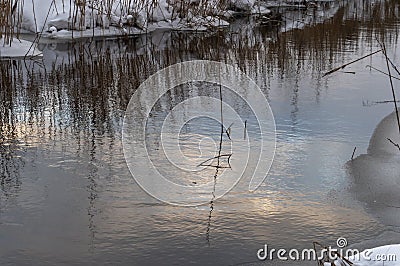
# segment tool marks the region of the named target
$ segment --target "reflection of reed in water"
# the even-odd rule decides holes
[[[210,201],[210,209],[208,218],[206,234],[206,239],[209,246],[210,244],[210,235],[211,225],[212,213],[214,210],[215,190],[216,192],[217,179],[220,167],[220,161],[222,149],[223,136],[224,132],[223,118],[223,114],[222,93],[222,87],[220,84],[219,88],[220,104],[220,112],[221,124],[220,139],[218,149],[218,156],[216,157],[217,161],[217,164],[215,168],[216,170],[213,181],[213,186],[212,197]]]
[[[214,210],[215,198],[215,193],[217,184],[217,180],[220,170],[226,168],[232,168],[230,167],[229,158],[230,158],[232,154],[230,154],[226,156],[222,154],[222,147],[223,137],[224,131],[226,134],[226,130],[224,130],[224,126],[221,123],[220,141],[219,143],[218,154],[214,159],[217,161],[215,165],[209,165],[209,167],[214,167],[215,169],[215,173],[213,179],[213,190],[211,193],[212,195],[209,206],[210,206],[209,211],[208,219],[207,221],[206,238],[207,244],[210,245],[210,235],[212,223],[212,215]],[[223,157],[228,157],[228,167],[224,166],[221,165],[221,161]]]
[[[232,154],[222,154],[223,135],[226,133],[230,141],[229,132],[224,128],[223,109],[222,86],[223,85],[219,85],[220,107],[220,112],[221,126],[219,143],[217,156],[213,158],[212,159],[212,160],[216,159],[217,162],[215,166],[211,163],[207,166],[212,167],[216,168],[215,169],[215,172],[213,180],[213,191],[211,192],[212,196],[211,200],[210,201],[210,207],[207,224],[206,235],[206,240],[209,246],[210,244],[210,234],[211,226],[212,214],[214,210],[215,192],[216,190],[217,180],[220,169],[225,168],[230,168],[230,164],[229,161]],[[223,157],[227,157],[229,167],[221,166],[221,160]]]
[[[215,191],[216,190],[217,180],[219,169],[220,168],[216,167],[213,183],[213,186],[212,197],[210,201],[210,208],[207,222],[206,237],[207,244],[210,245],[210,235],[212,218],[212,214],[214,210]],[[217,165],[219,165],[219,158],[217,158]],[[221,129],[221,140],[222,138],[222,134],[223,134]],[[222,144],[222,141],[221,142]]]
[[[16,68],[12,61],[0,62],[1,68],[0,87],[2,88],[0,91],[0,185],[1,191],[0,196],[4,195],[6,198],[18,192],[21,184],[19,171],[21,167],[23,167],[23,161],[20,156],[22,152],[20,140],[18,138],[18,131],[16,122],[13,118],[15,115],[15,111],[13,107],[16,101],[15,94],[12,90],[6,89],[14,86],[17,79],[15,75]]]
[[[1,193],[7,198],[13,194],[17,193],[20,189],[21,182],[19,170],[24,166],[24,162],[21,157],[23,150],[21,150],[21,145],[18,139],[17,130],[14,124],[3,125],[3,120],[0,123],[0,183]],[[4,105],[2,103],[0,109],[3,109]],[[3,119],[3,115],[1,115],[1,121]],[[0,100],[2,100],[2,96],[0,96]]]
[[[96,205],[96,201],[98,197],[98,186],[97,182],[98,174],[97,175],[98,170],[95,165],[96,157],[96,142],[94,141],[95,137],[95,132],[92,130],[93,137],[90,143],[90,160],[88,180],[87,190],[89,195],[88,197],[89,201],[89,205],[87,211],[89,222],[89,226],[88,224],[90,235],[90,249],[95,249],[96,226],[95,221],[95,217],[97,213]]]
[[[321,76],[323,72],[348,60],[342,50],[355,50],[359,48],[361,40],[367,46],[374,46],[375,35],[381,35],[381,39],[388,43],[394,43],[399,30],[394,26],[398,16],[398,1],[388,0],[371,5],[357,1],[352,1],[340,8],[336,15],[323,23],[283,33],[266,32],[261,29],[257,29],[244,35],[221,31],[214,33],[190,34],[179,32],[163,32],[131,39],[115,41],[93,40],[87,43],[67,44],[65,49],[57,54],[58,58],[56,62],[46,62],[45,68],[36,65],[27,69],[22,61],[4,62],[0,64],[3,97],[7,94],[15,96],[9,97],[11,109],[10,119],[16,122],[15,110],[25,110],[21,122],[27,125],[43,125],[47,130],[57,134],[57,127],[63,128],[71,127],[78,142],[86,137],[91,138],[89,129],[95,128],[98,135],[117,132],[122,120],[122,116],[132,94],[142,81],[157,70],[181,61],[193,59],[209,59],[237,65],[259,84],[268,96],[272,79],[290,80],[297,85],[306,72],[315,82],[316,100],[325,81]],[[282,86],[282,89],[291,90],[294,120],[297,107],[297,100],[300,93],[298,86]],[[267,39],[266,35],[271,36],[272,40]]]

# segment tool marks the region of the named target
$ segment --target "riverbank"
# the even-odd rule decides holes
[[[268,1],[262,2],[251,0],[232,0],[221,3],[214,1],[189,1],[186,7],[171,0],[164,0],[148,2],[132,3],[128,4],[122,1],[113,1],[107,5],[100,1],[74,2],[70,4],[62,0],[52,1],[51,0],[26,2],[22,7],[17,1],[15,6],[9,8],[9,20],[2,29],[3,37],[0,41],[3,45],[0,48],[0,56],[5,57],[16,56],[20,57],[26,55],[28,50],[33,50],[32,55],[36,55],[34,49],[41,40],[70,41],[88,38],[110,38],[136,36],[162,30],[204,32],[212,32],[225,28],[242,30],[248,28],[284,25],[285,29],[300,28],[315,21],[328,18],[334,15],[340,5],[335,1]],[[5,47],[21,44],[20,40],[31,41],[29,48],[21,47],[18,54],[7,52]],[[290,17],[293,12],[304,13],[308,12],[307,16],[296,18]]]

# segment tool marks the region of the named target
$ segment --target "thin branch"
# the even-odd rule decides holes
[[[369,102],[368,99],[367,101],[363,101],[362,103],[364,107],[369,107],[374,105],[381,104],[394,103],[394,101],[392,100],[376,101]],[[399,99],[397,102],[398,103],[400,103]]]
[[[352,154],[351,159],[352,160],[353,160],[356,150],[356,148],[355,146]]]
[[[400,72],[397,67],[392,61],[390,58],[388,58],[389,62],[394,70],[396,71],[399,76],[400,74]]]
[[[396,143],[389,138],[386,139],[396,147],[399,149],[400,152],[400,145]]]
[[[387,66],[389,77],[392,93],[395,109],[398,126],[399,132],[400,134],[400,121],[398,109],[397,104],[395,91],[394,87],[391,73],[389,63],[389,59],[387,55],[386,47],[384,42],[382,43],[379,42],[379,39],[378,41],[380,44],[382,48],[382,51],[386,59]]]
[[[235,123],[231,123],[229,127],[225,130],[225,132],[227,135],[229,139],[230,141],[231,139],[230,135],[231,131],[231,126]]]
[[[247,126],[247,120],[245,120],[244,125],[245,125],[244,128],[244,133],[243,131],[244,135],[244,140],[246,140],[246,136]]]
[[[340,70],[341,69],[343,69],[348,66],[361,60],[371,56],[378,53],[382,51],[383,50],[379,50],[374,52],[357,59],[343,65],[339,67],[333,69],[325,73],[322,77],[324,77],[333,73]]]
[[[365,66],[368,67],[369,67],[369,68],[374,70],[387,76],[389,76],[389,74],[381,70],[376,68],[369,65]],[[393,76],[390,77],[393,78],[397,80],[400,80],[400,78]]]
[[[230,160],[230,156],[231,158],[232,154],[221,154],[223,155],[219,155],[212,158],[210,158],[199,164],[197,167],[204,166],[212,166],[210,165],[203,165],[206,163],[210,161],[215,159],[219,159],[223,157],[228,157],[228,164]]]

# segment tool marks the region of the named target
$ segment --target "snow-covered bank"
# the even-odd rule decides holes
[[[23,40],[20,40],[14,39],[11,44],[12,45],[8,45],[0,46],[0,57],[7,58],[31,57],[35,57],[43,55],[42,54],[36,47],[36,45],[31,42]],[[0,39],[0,43],[4,43],[2,39]]]
[[[352,182],[351,191],[359,202],[364,204],[368,211],[383,223],[392,226],[400,226],[400,148],[396,146],[400,141],[400,136],[396,112],[394,111],[381,120],[381,121],[376,127],[371,137],[367,153],[347,162],[346,167]],[[378,246],[371,249],[367,249],[362,252],[360,256],[351,256],[346,258],[356,266],[400,265],[400,244]],[[343,260],[337,259],[334,265],[350,265]],[[331,265],[329,262],[324,265]]]
[[[297,3],[287,1],[223,0],[149,0],[131,1],[113,0],[109,1],[99,0],[76,0],[72,1],[58,0],[33,0],[29,1],[16,2],[19,6],[14,14],[17,18],[20,14],[22,19],[17,20],[14,29],[14,40],[18,32],[23,40],[33,40],[32,36],[40,35],[39,39],[34,41],[40,42],[44,39],[53,41],[58,39],[62,41],[94,37],[113,37],[135,35],[141,35],[159,30],[186,31],[206,31],[229,26],[230,30],[235,32],[238,37],[242,38],[243,32],[247,35],[251,33],[255,27],[261,27],[273,22],[275,26],[281,25],[282,30],[289,30],[296,27],[300,28],[310,22],[326,19],[327,14],[335,14],[338,7],[334,4],[335,0],[324,1],[318,0],[318,8],[314,5],[310,6],[315,15],[298,18],[291,15],[292,9],[280,8],[287,6],[298,7],[292,12],[299,12],[305,2]],[[279,12],[289,12],[290,18],[282,17]],[[0,54],[6,54],[4,47],[0,47]],[[273,12],[271,8],[279,6],[279,11]],[[331,6],[327,8],[327,3]],[[16,43],[16,39],[12,44]]]
[[[367,208],[377,217],[386,224],[400,226],[400,149],[395,145],[400,143],[400,137],[396,114],[394,110],[390,115],[386,116],[377,126],[370,140],[367,153],[359,156],[353,160],[348,162],[346,166],[353,183],[352,190],[358,200],[366,204]]]
[[[111,1],[94,0],[90,1],[34,0],[26,2],[22,8],[22,22],[19,26],[25,31],[33,33],[43,33],[53,38],[68,36],[72,37],[72,33],[68,34],[65,32],[81,31],[83,36],[96,34],[103,35],[113,35],[134,34],[150,31],[159,28],[168,28],[180,30],[204,30],[211,27],[223,27],[229,25],[229,21],[236,13],[244,13],[248,14],[257,13],[269,14],[269,10],[253,0],[230,0],[226,1],[208,0],[187,0],[183,1],[173,0],[158,0],[126,1],[117,0]]]
[[[19,2],[14,15],[16,18],[21,16],[23,20],[16,20],[15,28],[25,33],[39,33],[51,38],[75,38],[93,36],[114,36],[145,33],[158,29],[191,30],[202,31],[211,28],[226,27],[238,16],[257,14],[262,15],[265,20],[271,13],[270,7],[281,7],[314,8],[319,5],[315,3],[323,3],[327,1],[281,1],[229,0],[140,0],[136,1],[108,0],[76,0],[72,1],[58,0],[32,0]]]
[[[105,37],[131,35],[137,35],[154,31],[158,29],[166,29],[190,31],[204,31],[209,29],[229,26],[229,22],[235,14],[243,13],[250,14],[255,13],[268,15],[272,11],[255,3],[255,0],[229,0],[225,1],[209,0],[149,0],[131,1],[113,0],[109,1],[97,0],[76,0],[72,1],[58,0],[34,0],[16,2],[16,7],[13,12],[14,30],[14,34],[10,29],[2,28],[2,32],[12,41],[0,47],[0,57],[15,57],[25,56],[32,44],[15,38],[19,33],[26,34],[38,34],[42,37],[54,39],[74,39],[100,36]],[[32,55],[37,55],[35,51]]]

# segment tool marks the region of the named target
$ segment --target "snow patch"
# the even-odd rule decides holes
[[[395,143],[400,144],[400,134],[398,125],[396,112],[393,112],[382,120],[378,125],[375,130],[370,140],[370,143],[368,149],[368,154],[376,157],[379,156],[393,156],[400,155],[400,150],[387,139],[391,140]]]
[[[367,154],[362,154],[353,160],[349,161],[346,165],[349,175],[352,181],[351,191],[359,201],[363,202],[369,211],[382,222],[389,225],[400,226],[400,151],[390,140],[395,143],[400,144],[400,135],[397,122],[396,112],[393,112],[387,116],[378,124],[373,133],[368,147]]]
[[[255,4],[255,0],[230,0],[229,3],[229,8],[233,10],[246,11],[250,11],[253,7]]]
[[[41,56],[41,52],[37,49],[36,50],[36,45],[33,45],[33,43],[28,41],[15,39],[12,40],[11,45],[3,45],[4,41],[3,39],[0,39],[0,43],[2,44],[0,47],[0,58],[15,58],[28,56],[26,57],[32,57]]]

